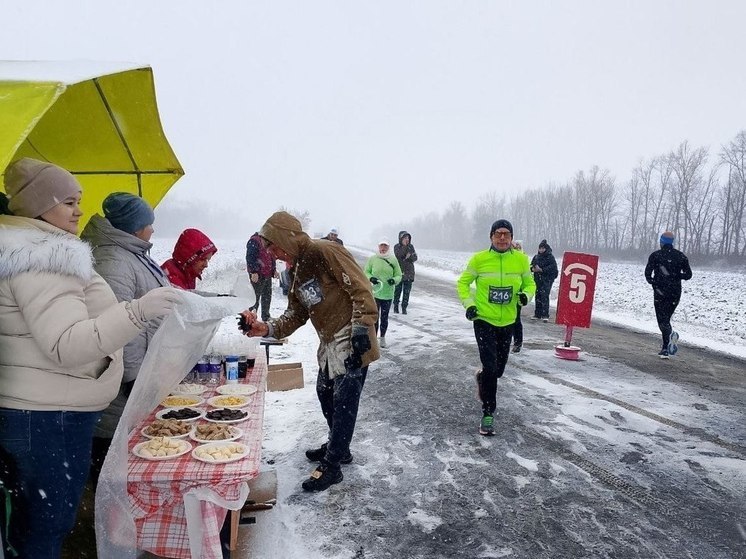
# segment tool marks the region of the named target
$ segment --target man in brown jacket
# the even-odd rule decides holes
[[[288,307],[280,317],[261,323],[253,311],[243,311],[241,318],[241,328],[247,335],[283,338],[291,334],[310,319],[319,336],[317,394],[329,428],[328,442],[305,453],[309,460],[319,462],[319,466],[302,485],[306,491],[321,491],[343,480],[340,464],[351,463],[350,443],[353,435],[361,393],[370,363],[379,358],[375,327],[377,307],[367,278],[350,253],[341,245],[313,239],[303,232],[299,220],[286,212],[279,211],[270,216],[259,232],[262,241],[275,258],[292,265],[294,272],[288,295]]]

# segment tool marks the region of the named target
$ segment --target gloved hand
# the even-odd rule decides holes
[[[130,302],[131,308],[137,319],[144,323],[156,318],[164,316],[170,313],[176,304],[184,300],[179,289],[171,287],[160,287],[150,291],[141,297]]]
[[[345,360],[345,364],[348,370],[360,369],[362,366],[362,355],[366,352],[371,349],[371,345],[367,327],[363,325],[354,325],[352,331],[351,344],[352,350],[350,356]]]
[[[372,277],[368,280],[374,285],[376,285],[380,282],[379,281],[376,277]]]
[[[465,314],[468,320],[472,320],[476,319],[478,315],[477,311],[477,307],[472,305],[472,306],[468,307]]]
[[[522,292],[519,292],[518,295],[519,306],[526,306],[528,303],[528,298],[526,294]]]
[[[396,282],[393,278],[389,278],[387,281],[388,285],[392,286],[396,284]]]

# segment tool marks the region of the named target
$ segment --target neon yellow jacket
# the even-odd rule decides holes
[[[466,268],[457,281],[457,292],[464,307],[477,306],[478,318],[496,326],[507,326],[515,323],[517,315],[518,293],[524,292],[530,302],[536,292],[536,285],[530,270],[528,257],[521,251],[513,249],[500,253],[491,248],[474,254],[469,261]],[[476,292],[471,289],[471,285],[476,282]]]

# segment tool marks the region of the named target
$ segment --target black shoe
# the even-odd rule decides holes
[[[325,457],[327,449],[327,443],[323,443],[320,448],[307,450],[305,454],[308,460],[314,462],[321,462]],[[340,461],[341,464],[349,464],[353,461],[353,457],[349,451]]]
[[[521,344],[514,344],[511,351],[513,352],[511,353],[519,353],[521,349]]]
[[[406,308],[402,307],[402,314],[405,315],[407,314],[407,312]]]
[[[395,305],[393,311],[396,314],[400,313],[399,312],[399,307]]]
[[[310,478],[306,480],[302,483],[302,488],[306,491],[324,491],[334,484],[340,483],[343,479],[343,475],[339,467],[333,468],[323,460],[316,469],[311,474]]]

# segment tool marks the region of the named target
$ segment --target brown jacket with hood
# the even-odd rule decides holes
[[[330,377],[345,373],[341,361],[351,353],[350,338],[354,327],[367,327],[371,348],[362,357],[363,367],[380,358],[375,328],[378,312],[368,279],[353,257],[342,245],[324,240],[314,240],[304,233],[298,220],[286,212],[275,212],[260,229],[259,234],[286,252],[294,261],[292,282],[288,295],[288,306],[283,315],[269,322],[274,336],[280,338],[287,337],[310,319],[320,338],[319,364],[322,368],[328,364]]]

